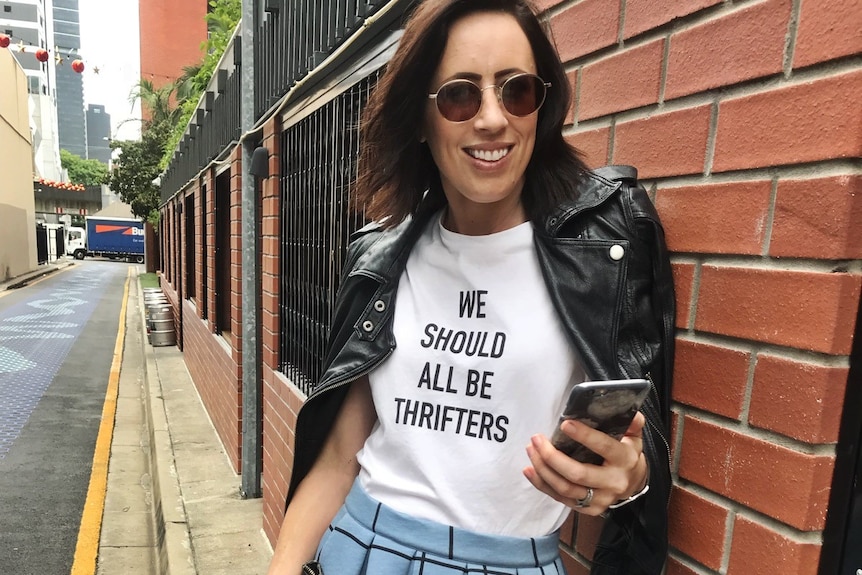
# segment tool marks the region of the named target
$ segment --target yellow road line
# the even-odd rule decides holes
[[[93,575],[96,571],[96,566],[107,485],[108,466],[116,413],[120,371],[124,344],[128,293],[133,267],[129,265],[124,291],[119,321],[119,326],[99,430],[96,442],[89,486],[83,510],[71,572],[71,575]]]

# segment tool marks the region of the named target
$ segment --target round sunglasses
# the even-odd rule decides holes
[[[463,122],[471,119],[479,113],[484,90],[494,88],[499,102],[507,112],[515,116],[522,117],[529,115],[538,110],[544,102],[547,89],[551,84],[532,74],[524,73],[510,76],[501,84],[481,87],[471,80],[457,79],[444,83],[436,93],[428,94],[428,98],[435,100],[437,108],[443,117],[452,122]]]

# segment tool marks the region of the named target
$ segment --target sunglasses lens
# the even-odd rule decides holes
[[[481,89],[471,82],[463,80],[456,80],[445,84],[438,91],[436,101],[438,109],[443,117],[450,121],[459,122],[468,120],[477,114],[481,105]]]
[[[516,116],[522,117],[531,114],[540,108],[544,101],[546,89],[542,80],[536,76],[526,74],[511,77],[502,85],[502,102],[507,111]]]

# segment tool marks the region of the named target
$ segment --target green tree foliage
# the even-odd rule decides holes
[[[87,185],[100,185],[106,182],[108,175],[108,166],[96,159],[84,159],[66,150],[61,149],[60,154],[62,167],[68,171],[70,181],[75,184]]]
[[[163,144],[171,127],[169,123],[151,124],[142,134],[141,139],[136,141],[115,141],[111,143],[112,149],[119,149],[120,153],[113,166],[108,183],[110,188],[119,195],[124,202],[130,205],[134,215],[143,219],[147,219],[155,224],[158,220],[158,209],[160,202],[160,188],[152,182],[161,174],[160,164],[163,153]]]
[[[159,125],[165,123],[173,125],[179,121],[180,111],[172,102],[172,97],[177,86],[175,82],[168,83],[156,89],[152,82],[142,78],[133,91],[130,100],[134,101],[140,99],[143,108],[149,112],[150,118],[143,126],[147,129],[153,125]]]

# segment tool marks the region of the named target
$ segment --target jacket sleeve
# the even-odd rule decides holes
[[[652,383],[651,392],[642,409],[647,421],[644,430],[644,452],[650,469],[649,490],[644,496],[631,503],[610,512],[594,558],[592,573],[596,575],[624,574],[639,575],[660,575],[667,557],[668,543],[668,504],[672,482],[670,467],[669,429],[671,385],[673,370],[675,301],[670,261],[658,215],[644,189],[633,181],[624,181],[623,196],[631,211],[638,251],[643,261],[638,264],[639,277],[629,279],[638,282],[634,313],[644,334],[641,371]]]

